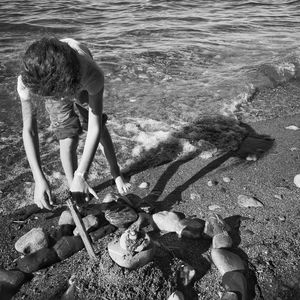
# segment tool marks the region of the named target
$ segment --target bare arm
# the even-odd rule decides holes
[[[49,187],[42,170],[41,165],[39,150],[39,145],[37,125],[36,118],[30,98],[30,93],[26,87],[22,84],[21,76],[18,77],[18,91],[21,101],[22,110],[23,126],[23,141],[27,158],[31,168],[35,182],[35,189],[34,200],[36,204],[40,207],[44,207],[48,209],[52,209],[51,208],[48,201],[52,201]]]
[[[92,162],[95,155],[96,150],[102,134],[102,119],[103,99],[102,101],[103,93],[103,88],[101,91],[93,95],[89,95],[89,113],[88,130],[84,148],[82,156],[79,164],[77,169],[74,174],[75,175],[71,184],[70,189],[71,192],[79,192],[87,195],[87,201],[88,199],[88,191],[96,198],[98,197],[94,190],[86,183],[85,178],[85,174],[87,174]]]
[[[82,173],[86,173],[89,169],[92,162],[103,131],[102,128],[102,121],[103,99],[103,88],[100,92],[94,95],[89,95],[89,111],[88,126],[88,130],[86,139],[83,153],[77,170]]]

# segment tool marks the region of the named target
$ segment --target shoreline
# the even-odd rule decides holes
[[[222,163],[213,164],[218,158],[214,157],[204,160],[198,156],[188,161],[180,162],[172,162],[137,173],[130,178],[134,188],[132,193],[142,199],[146,197],[148,201],[155,201],[151,197],[151,190],[162,192],[153,204],[161,210],[173,210],[182,212],[187,216],[195,216],[203,220],[207,219],[210,213],[218,213],[230,223],[238,216],[242,217],[235,240],[235,248],[239,249],[248,257],[248,261],[255,267],[257,280],[265,299],[277,297],[281,299],[296,299],[300,295],[299,287],[300,278],[299,267],[300,235],[298,231],[300,224],[300,216],[299,189],[293,184],[293,178],[300,170],[300,148],[299,131],[284,129],[290,125],[300,126],[300,115],[257,122],[248,124],[258,133],[270,136],[276,140],[271,150],[255,162],[250,162],[231,156]],[[14,299],[21,299],[25,295],[30,299],[44,299],[52,293],[50,286],[61,289],[61,281],[65,283],[70,274],[75,274],[83,295],[89,291],[83,287],[89,280],[98,285],[86,299],[96,299],[95,290],[100,289],[105,297],[116,295],[118,299],[125,299],[126,291],[121,283],[110,284],[112,291],[103,291],[104,287],[97,272],[89,261],[87,253],[84,249],[62,263],[58,263],[52,267],[37,272],[35,280],[25,284]],[[218,299],[219,283],[220,279],[216,269],[212,264],[205,271],[202,266],[209,264],[209,245],[205,242],[197,241],[188,246],[187,259],[195,268],[198,273],[198,278],[194,286],[195,291],[199,294],[199,299]],[[3,215],[1,239],[3,243],[2,267],[10,267],[11,263],[18,255],[14,249],[14,241],[23,233],[42,224],[49,228],[57,221],[58,216],[51,217],[51,212],[33,214],[37,219],[32,218],[19,229],[17,224],[12,223],[11,215]],[[113,234],[96,243],[96,247],[101,253],[101,262],[104,266],[103,270],[109,272],[112,268],[115,280],[125,280],[135,275],[140,283],[138,289],[149,288],[149,282],[154,280],[154,275],[147,275],[152,269],[156,274],[158,270],[154,262],[138,270],[121,272],[119,267],[112,263],[106,252],[107,241],[113,239]],[[237,203],[237,196],[243,194],[255,197],[265,205],[260,208],[240,208]],[[112,188],[108,186],[98,193],[101,200]],[[140,182],[149,182],[149,189],[138,189]],[[161,287],[158,294],[164,297],[167,293],[167,287]],[[214,181],[214,185],[208,186],[208,180]],[[224,177],[230,178],[230,182],[223,182]],[[208,208],[215,205],[213,212]],[[185,250],[188,245],[181,245]],[[46,283],[45,276],[50,280]],[[146,281],[141,280],[146,276]],[[212,163],[212,167],[206,168]]]

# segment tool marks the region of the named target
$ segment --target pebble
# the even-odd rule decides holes
[[[107,193],[103,199],[102,203],[108,203],[112,202],[117,201],[118,198],[117,195],[116,195],[113,193],[108,193],[108,195]]]
[[[203,151],[200,155],[199,154],[200,158],[204,159],[208,159],[213,157],[214,153],[213,151]]]
[[[63,260],[71,256],[82,249],[84,245],[81,238],[78,236],[63,236],[53,247],[56,253],[60,260]]]
[[[279,200],[283,200],[283,196],[281,195],[279,195],[275,194],[274,197],[275,198]]]
[[[190,199],[193,200],[201,200],[201,195],[200,195],[197,193],[191,193],[190,195]]]
[[[282,222],[284,222],[286,219],[286,217],[284,216],[279,216],[279,220]]]
[[[173,292],[170,296],[169,296],[167,300],[184,300],[184,296],[182,292],[178,291]]]
[[[88,215],[82,219],[84,226],[87,232],[91,232],[92,230],[97,228],[99,225],[99,221],[97,217],[93,215]],[[78,231],[77,227],[76,227],[73,232],[74,236],[79,235],[79,231]]]
[[[239,298],[237,294],[234,292],[228,291],[224,293],[223,293],[221,297],[220,296],[221,300],[239,300]]]
[[[245,269],[245,264],[243,260],[237,255],[234,253],[224,249],[212,249],[211,252],[211,257],[213,262],[218,269],[222,276],[226,273],[228,272],[235,271],[240,271]]]
[[[149,187],[149,183],[145,182],[142,182],[139,186],[140,189],[145,189]]]
[[[138,214],[132,208],[125,204],[119,202],[114,202],[108,203],[108,205],[105,210],[105,217],[108,222],[113,225],[120,228],[121,227],[125,227],[138,219]]]
[[[26,281],[28,276],[26,276],[26,274],[18,270],[8,270],[0,269],[0,282],[3,283],[10,285],[13,288],[17,289]]]
[[[155,246],[152,244],[149,245],[148,249],[144,250],[140,252],[135,252],[133,255],[132,253],[121,248],[120,243],[118,239],[116,239],[108,243],[108,252],[113,261],[119,265],[120,266],[129,269],[136,269],[145,265],[151,261],[152,260],[155,253]]]
[[[297,174],[294,178],[294,183],[296,186],[296,187],[300,188],[300,174]]]
[[[226,183],[232,182],[230,181],[232,180],[228,177],[223,177],[223,181]]]
[[[232,229],[230,227],[219,214],[215,214],[211,216],[210,216],[207,221],[205,225],[206,234],[209,233],[213,234],[212,235],[212,236],[220,234],[226,233]]]
[[[133,230],[129,228],[121,235],[119,243],[121,248],[127,251],[133,252],[140,252],[149,246],[150,242],[151,242],[150,239],[149,235],[142,230],[138,231]]]
[[[250,196],[244,195],[239,195],[238,198],[238,205],[241,207],[247,208],[248,207],[262,207],[264,206],[263,203]]]
[[[249,154],[246,158],[247,161],[257,161],[257,155],[255,154]]]
[[[184,227],[185,226],[180,223],[181,218],[179,217],[177,213],[169,211],[162,211],[152,215],[152,218],[154,223],[160,231],[169,232],[175,232],[178,234],[180,234]]]
[[[222,280],[222,285],[225,289],[226,290],[225,295],[228,294],[232,297],[226,298],[221,298],[224,299],[232,300],[237,299],[244,300],[248,299],[247,282],[245,277],[242,272],[236,271],[231,271],[233,272],[228,272],[223,275]],[[235,295],[230,295],[233,291],[241,296],[237,298],[233,297]]]
[[[231,248],[233,243],[231,238],[228,234],[227,232],[224,232],[213,236],[212,244],[212,248],[216,249],[227,248]]]
[[[59,226],[64,225],[75,225],[75,223],[73,219],[70,211],[68,210],[64,210],[66,211],[63,211],[59,219],[58,224]]]
[[[218,182],[214,180],[209,180],[207,183],[208,186],[210,187],[214,186],[218,184]]]
[[[53,248],[44,248],[21,258],[17,260],[17,268],[21,271],[27,273],[32,273],[39,270],[50,266],[54,264],[59,261],[59,258]]]
[[[48,246],[48,237],[47,235],[42,228],[34,228],[27,232],[26,234],[19,238],[15,244],[15,249],[19,252],[23,254],[29,254],[37,251],[43,248],[49,247]]]
[[[295,131],[300,129],[295,125],[291,125],[284,128],[290,130],[295,130]]]
[[[204,229],[204,221],[203,223],[200,219],[194,218],[195,219],[184,218],[186,219],[182,219],[179,221],[180,223],[183,227],[182,231],[179,233],[179,237],[184,237],[188,238],[197,239],[201,237]]]
[[[220,209],[222,208],[218,205],[211,205],[207,208],[212,211],[219,209]]]

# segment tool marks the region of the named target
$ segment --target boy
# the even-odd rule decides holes
[[[71,192],[79,192],[85,195],[87,201],[89,193],[98,198],[95,192],[85,180],[96,151],[99,141],[102,145],[119,193],[123,194],[128,192],[131,184],[124,182],[118,167],[113,145],[105,124],[107,116],[102,114],[103,102],[104,76],[102,71],[94,61],[88,47],[72,39],[42,38],[29,46],[22,59],[21,74],[18,78],[17,89],[21,101],[23,122],[23,140],[26,153],[35,181],[34,202],[41,208],[51,209],[53,204],[49,185],[42,170],[40,159],[36,118],[31,101],[31,95],[35,94],[44,97],[46,102],[46,108],[50,115],[51,125],[54,132],[59,140],[61,161],[68,183]],[[78,165],[76,151],[78,143],[78,136],[82,130],[78,116],[74,110],[75,103],[82,117],[89,123],[82,157]],[[82,106],[88,103],[88,111]]]

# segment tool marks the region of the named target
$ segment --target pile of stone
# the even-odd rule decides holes
[[[213,215],[204,225],[202,220],[195,218],[187,218],[182,214],[171,211],[163,211],[152,214],[141,209],[135,205],[126,197],[121,197],[109,193],[104,199],[101,205],[101,209],[85,216],[83,222],[92,242],[96,241],[101,238],[120,229],[122,233],[120,237],[112,240],[108,245],[108,252],[113,261],[123,268],[133,269],[143,266],[152,260],[158,247],[157,242],[152,240],[151,235],[145,228],[162,233],[175,232],[179,238],[185,238],[198,239],[204,237],[212,238],[211,258],[221,274],[223,285],[226,291],[221,299],[246,299],[247,284],[243,272],[245,266],[241,258],[229,250],[232,246],[232,241],[228,233],[229,227],[219,215]],[[84,245],[69,210],[65,210],[60,216],[57,229],[51,235],[41,228],[34,228],[18,239],[14,248],[22,255],[17,261],[17,268],[13,270],[0,270],[0,295],[7,295],[14,294],[24,282],[32,278],[34,272],[50,266],[67,258],[84,248]],[[180,290],[172,294],[169,299],[184,299],[180,296]]]

